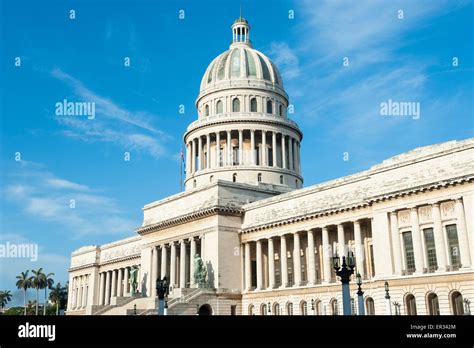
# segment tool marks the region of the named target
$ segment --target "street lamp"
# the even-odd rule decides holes
[[[340,266],[340,260],[337,254],[333,258],[333,265],[336,275],[339,276],[342,284],[343,315],[351,315],[351,304],[350,291],[349,284],[351,275],[354,273],[355,263],[355,259],[352,255],[348,255],[347,259],[348,263],[346,263],[346,258],[344,255],[342,258],[342,266]]]
[[[358,289],[357,293],[358,297],[358,303],[359,315],[365,315],[365,311],[364,304],[363,295],[364,293],[361,288],[362,282],[362,278],[360,274],[361,273],[357,273],[356,278],[356,284],[358,285]]]
[[[392,315],[392,311],[390,299],[389,290],[389,285],[387,281],[386,281],[384,285],[384,288],[386,293],[385,297],[386,301],[387,313],[388,315]]]
[[[315,300],[313,299],[311,299],[311,307],[313,314],[314,316],[315,314]]]
[[[471,315],[470,306],[470,300],[466,299],[464,299],[464,314],[467,315]]]
[[[164,279],[157,279],[156,282],[156,288],[158,296],[159,301],[158,308],[158,315],[166,315],[165,310],[167,308],[166,303],[166,299],[169,287],[168,284],[166,276],[162,278]]]
[[[269,301],[267,304],[268,310],[268,314],[271,314],[271,305]]]

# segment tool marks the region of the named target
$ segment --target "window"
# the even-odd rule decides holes
[[[375,309],[374,302],[373,298],[369,297],[366,300],[366,314],[369,315],[375,315]]]
[[[232,104],[232,111],[235,112],[240,112],[240,100],[238,98],[234,98]]]
[[[457,291],[454,291],[451,295],[451,300],[452,314],[455,315],[464,315],[463,300],[461,293]]]
[[[407,271],[410,274],[414,272],[415,270],[414,250],[413,247],[412,236],[411,231],[407,232],[402,233],[404,245],[405,253],[405,259],[406,263]]]
[[[261,182],[262,180],[262,174],[260,173],[258,173],[258,177],[257,178],[258,182]]]
[[[219,100],[216,105],[217,114],[219,114],[223,113],[223,105],[222,101]]]
[[[447,232],[448,245],[449,255],[451,263],[451,267],[454,269],[458,269],[461,265],[460,264],[460,259],[459,246],[457,232],[457,226],[455,225],[449,225],[445,227]]]
[[[254,306],[252,303],[250,306],[249,304],[248,313],[250,315],[254,315]]]
[[[279,116],[283,116],[283,108],[281,104],[279,106],[279,114],[278,112]]]
[[[293,305],[290,301],[287,305],[287,315],[293,315]]]
[[[295,187],[298,188],[298,181],[299,180],[295,179]]]
[[[280,315],[280,307],[278,303],[275,303],[273,306],[273,315]]]
[[[428,268],[429,272],[434,272],[437,268],[437,262],[435,244],[434,236],[433,232],[433,228],[428,228],[423,230],[425,241],[426,254],[428,259]]]
[[[209,105],[207,105],[205,106],[205,110],[204,114],[205,116],[209,116]]]
[[[235,305],[231,305],[231,315],[236,315],[236,310],[237,306]]]
[[[280,175],[280,184],[283,184],[284,183],[283,179],[283,175]]]
[[[427,300],[428,314],[431,315],[440,315],[439,306],[438,297],[435,293],[431,293],[427,296]]]
[[[332,299],[330,303],[331,309],[331,315],[338,315],[338,306],[337,299]]]
[[[233,176],[233,182],[236,182],[237,180],[237,173],[234,173]]]
[[[272,101],[270,100],[268,100],[266,105],[267,109],[266,112],[270,114],[273,113],[272,106]]]
[[[252,98],[250,102],[250,111],[253,112],[257,112],[257,102],[256,98]]]
[[[410,294],[408,294],[405,299],[406,313],[408,315],[415,315],[417,314],[416,305],[416,301],[414,295]]]
[[[321,301],[319,300],[317,300],[315,306],[315,314],[318,315],[322,315],[321,306]]]
[[[301,308],[300,307],[301,313],[301,315],[308,315],[307,310],[307,303],[306,301],[302,301],[300,306]]]

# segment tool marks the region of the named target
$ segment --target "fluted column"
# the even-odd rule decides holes
[[[288,169],[290,170],[294,170],[293,163],[294,165],[293,154],[293,140],[291,136],[288,137],[289,158]]]
[[[116,270],[113,270],[112,273],[111,291],[111,297],[116,297],[116,291],[117,285],[116,287],[117,275]]]
[[[190,282],[190,286],[193,287],[195,283],[194,282],[194,260],[196,253],[196,242],[193,236],[189,239],[190,243],[190,257],[189,262]]]
[[[239,165],[243,165],[243,130],[239,130]]]
[[[331,264],[331,257],[329,241],[328,231],[327,227],[323,227],[322,229],[322,233],[323,255],[323,264],[324,278],[324,282],[329,283],[331,279],[331,268],[330,270]]]
[[[87,301],[87,280],[88,276],[86,275],[84,276],[83,277],[82,288],[82,292],[81,307],[84,308],[86,307]]]
[[[117,296],[119,297],[123,296],[123,281],[122,270],[120,267],[118,270],[118,274],[117,291]]]
[[[294,239],[293,258],[294,286],[300,286],[301,284],[301,254],[300,237],[298,232],[297,232],[293,234]]]
[[[200,135],[198,138],[197,159],[198,163],[197,169],[198,171],[202,170],[202,138]]]
[[[108,271],[106,273],[106,278],[105,295],[105,305],[109,305],[110,303],[110,286],[111,278],[110,280],[111,273],[112,272]]]
[[[263,289],[263,281],[262,262],[262,249],[261,240],[256,241],[256,265],[257,271],[256,269],[257,275],[257,290],[259,290]]]
[[[286,239],[285,235],[284,235],[280,237],[280,248],[281,250],[280,255],[281,275],[282,282],[281,287],[283,288],[287,287],[288,283],[288,277],[287,256],[287,252]]]
[[[265,166],[267,165],[267,157],[266,140],[266,131],[264,130],[261,131],[262,143],[262,149],[261,153],[262,161],[262,165]]]
[[[469,268],[471,265],[469,243],[467,235],[466,224],[465,219],[465,215],[462,198],[455,199],[455,206],[456,224],[458,236],[458,240],[460,251],[460,259],[462,269]]]
[[[251,267],[250,248],[250,243],[248,242],[246,243],[245,244],[245,290],[250,290],[252,285],[251,278]]]
[[[99,305],[103,305],[105,302],[104,303],[105,291],[105,276],[104,272],[101,272],[100,275],[100,281],[99,286],[100,284],[99,299]]]
[[[216,167],[220,167],[220,155],[220,131],[216,132]]]
[[[316,277],[315,256],[315,252],[314,235],[312,230],[308,230],[307,232],[308,248],[308,264],[309,262],[308,271],[308,278],[309,284],[313,285],[314,284],[316,283]]]
[[[232,152],[231,135],[231,131],[227,131],[227,165],[232,165]]]
[[[206,169],[209,169],[211,166],[211,155],[210,138],[210,134],[207,134],[206,137]]]
[[[186,245],[184,240],[180,240],[180,266],[179,279],[180,277],[179,286],[181,288],[185,288],[186,286]]]
[[[171,285],[174,289],[175,288],[177,284],[176,283],[176,246],[174,242],[170,243],[171,248],[170,265],[170,287]]]
[[[362,238],[360,223],[357,219],[355,222],[354,220],[354,235],[355,239],[356,259],[356,265],[357,271],[363,278],[365,273],[364,266],[364,249],[363,245]]]
[[[403,267],[402,264],[402,255],[400,242],[400,238],[398,226],[398,218],[396,212],[391,212],[390,214],[391,232],[391,236],[393,252],[394,266],[394,271],[396,275],[400,275]]]
[[[156,281],[158,277],[158,249],[154,246],[152,249],[152,258],[151,277],[151,294],[152,298],[157,296],[156,289]]]
[[[192,139],[191,142],[191,173],[194,173],[196,170],[195,166],[196,160],[196,152],[195,139]]]
[[[167,249],[165,244],[164,243],[161,247],[161,279],[162,279],[166,276],[167,266]]]
[[[412,208],[410,212],[411,223],[412,227],[412,237],[414,250],[415,266],[416,273],[423,273],[424,263],[422,244],[420,231],[419,227],[418,212],[417,208]]]
[[[277,167],[277,145],[276,132],[272,132],[272,155],[273,167]]]
[[[281,136],[281,140],[282,154],[282,168],[286,169],[287,168],[286,153],[286,134],[285,136],[282,132]]]
[[[255,130],[252,129],[250,132],[251,136],[251,164],[254,165],[256,164],[255,151]]]
[[[440,207],[439,203],[432,204],[433,227],[433,231],[435,243],[436,256],[438,269],[436,270],[439,272],[443,272],[446,270],[447,260],[445,239],[443,233],[442,223],[441,218]]]
[[[123,290],[124,296],[129,296],[128,285],[129,287],[129,269],[130,268],[126,267],[124,269],[124,285]]]
[[[274,262],[275,258],[274,247],[273,239],[269,237],[268,242],[268,265],[269,273],[268,277],[269,281],[269,288],[272,289],[275,287],[275,269]]]
[[[345,241],[344,228],[343,224],[339,224],[337,225],[338,245],[338,251],[339,257],[346,256],[345,249]]]

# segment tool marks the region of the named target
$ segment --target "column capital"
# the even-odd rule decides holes
[[[242,129],[238,129],[239,134],[240,133],[243,133],[244,130]]]
[[[439,208],[441,203],[439,202],[435,202],[431,204],[433,207],[438,207]]]
[[[196,239],[195,238],[193,235],[193,237],[189,237],[188,240],[190,242],[191,242]]]
[[[398,216],[398,211],[393,211],[389,212],[389,215],[392,216]]]
[[[463,203],[463,197],[461,196],[456,197],[454,199],[455,203]]]

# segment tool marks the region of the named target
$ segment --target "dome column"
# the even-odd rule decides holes
[[[239,165],[243,165],[243,130],[239,130]]]
[[[288,169],[290,170],[294,170],[294,165],[293,167],[294,162],[293,157],[293,140],[291,136],[290,135],[288,139],[289,155],[289,162]]]
[[[191,153],[192,151],[191,166],[191,173],[193,173],[194,175],[195,170],[196,156],[196,152],[195,139],[192,139],[191,142],[191,146],[192,148]]]
[[[253,128],[251,131],[251,164],[254,165],[256,164],[255,153],[255,131]]]
[[[272,155],[273,167],[277,167],[277,147],[276,132],[272,132]]]
[[[281,137],[282,155],[282,168],[285,169],[287,168],[286,153],[286,135],[282,133],[281,132]]]
[[[190,167],[191,159],[191,145],[189,141],[186,145],[186,173],[187,177],[190,173],[191,175],[191,165]]]
[[[210,134],[207,134],[206,137],[206,169],[209,169],[211,165],[211,161],[210,154],[211,154],[210,147]]]
[[[262,161],[261,165],[266,166],[267,164],[267,157],[266,140],[266,131],[264,130],[261,131],[262,140],[261,144],[262,152]]]
[[[232,165],[232,154],[231,147],[232,149],[231,140],[231,131],[227,131],[227,165]]]
[[[216,132],[216,167],[220,167],[220,131]]]
[[[198,159],[198,166],[197,170],[200,171],[202,170],[202,152],[202,138],[200,135],[198,138],[198,149],[197,153]]]

